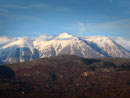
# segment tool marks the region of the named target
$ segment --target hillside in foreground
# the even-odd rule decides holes
[[[130,59],[120,58],[107,58],[93,59],[91,58],[87,59],[71,55],[59,55],[61,56],[49,57],[50,58],[37,59],[30,62],[27,62],[18,64],[6,65],[0,66],[0,98],[19,98],[17,97],[24,98],[77,98],[126,98],[130,98]]]

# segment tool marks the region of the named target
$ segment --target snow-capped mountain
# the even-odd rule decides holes
[[[4,61],[2,62],[11,63],[15,63],[28,61],[36,58],[39,58],[39,53],[33,46],[33,40],[31,38],[27,37],[22,37],[24,38],[19,38],[16,40],[9,43],[5,45],[0,48],[0,60]]]
[[[1,46],[0,49],[0,59],[2,62],[9,63],[16,63],[20,62],[29,61],[36,58],[41,58],[59,55],[62,54],[67,54],[76,55],[82,57],[88,58],[107,57],[130,57],[130,52],[129,52],[110,38],[101,36],[97,36],[84,38],[77,37],[67,33],[63,33],[55,37],[51,37],[49,36],[43,35],[37,38],[33,38],[25,37],[19,38],[6,44]]]
[[[39,41],[38,43],[36,39],[34,42],[34,47],[39,50],[40,57],[45,57],[54,56],[62,54],[68,54],[75,55],[83,57],[102,57],[106,56],[102,53],[99,53],[98,50],[93,49],[93,47],[86,42],[88,41],[86,41],[74,36],[67,33],[62,33],[64,34],[61,34],[53,39],[49,41],[41,41],[39,44]]]
[[[128,49],[126,50],[130,51],[130,40],[126,39],[128,40],[126,40],[120,37],[112,37],[112,40],[116,41],[117,43],[124,47],[126,48],[124,49]]]
[[[86,40],[94,43],[105,52],[110,56],[113,57],[130,57],[130,53],[120,45],[116,42],[110,38],[109,37],[99,36],[92,36],[94,37],[90,37],[86,39]]]
[[[16,38],[12,38],[4,36],[0,36],[0,47],[4,46],[4,45],[8,44],[8,43],[16,40]]]

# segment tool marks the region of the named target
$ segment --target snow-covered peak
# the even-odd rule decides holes
[[[55,39],[69,39],[74,38],[76,37],[70,34],[65,32],[66,33],[63,33],[57,36]]]
[[[103,36],[93,36],[91,37],[86,38],[87,41],[93,42],[99,45],[100,46],[102,46],[103,44],[103,46],[107,44],[110,45],[116,44],[115,43],[111,38]]]
[[[120,45],[116,42],[110,38],[109,37],[99,36],[92,36],[94,37],[89,37],[85,39],[87,40],[94,43],[100,48],[108,54],[109,56],[114,57],[130,57],[130,53],[126,50]]]
[[[130,40],[126,40],[120,37],[113,37],[112,39],[122,46],[129,51],[130,51]]]
[[[103,36],[91,36],[93,37],[88,37],[87,40],[90,41],[95,41],[98,42],[96,41],[101,42],[105,42],[112,41],[111,38]]]
[[[40,41],[38,42],[43,41],[48,41],[53,39],[53,36],[49,36],[44,34],[42,36],[41,34],[38,38],[37,37],[35,41]]]
[[[116,41],[111,38],[102,36],[94,36],[85,38],[73,36],[73,35],[66,33],[62,33],[56,37],[52,36],[42,35],[41,36],[37,38],[25,37],[16,38],[15,40],[11,40],[6,37],[0,37],[4,39],[2,40],[1,38],[0,42],[5,44],[0,44],[1,45],[0,52],[0,59],[4,62],[11,62],[9,63],[15,62],[19,62],[28,61],[34,58],[39,58],[54,56],[62,54],[68,54],[75,55],[88,58],[97,57],[130,57],[130,52],[126,50],[121,46]],[[122,39],[117,39],[118,41]]]
[[[24,47],[28,47],[32,48],[33,47],[33,43],[31,42],[33,42],[33,38],[27,37],[21,37],[19,38],[15,41],[11,42],[1,48],[7,48],[13,46]]]

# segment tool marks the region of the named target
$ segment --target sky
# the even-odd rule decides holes
[[[96,35],[117,37],[122,37],[126,39],[130,39],[130,0],[0,0],[0,36],[18,37],[25,36],[29,36],[36,37],[43,34],[52,35],[57,35],[64,32],[67,32],[74,35],[81,36],[92,36]]]

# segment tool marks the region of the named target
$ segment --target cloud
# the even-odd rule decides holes
[[[0,44],[2,44],[10,42],[15,40],[17,38],[13,38],[5,36],[0,36]]]
[[[9,9],[26,9],[39,8],[48,8],[48,5],[46,4],[36,4],[24,5],[20,5],[12,4],[8,4],[6,5],[0,5],[0,8]]]
[[[41,41],[48,41],[54,38],[54,36],[50,36],[43,34],[44,35],[40,35],[37,39],[36,37],[36,41],[40,42]]]
[[[48,41],[53,39],[54,37],[55,36],[51,36],[43,34],[43,35],[38,36],[40,37],[36,37],[25,36],[21,37],[12,37],[4,36],[0,36],[0,46],[7,43],[18,40],[22,39],[29,42],[33,42],[34,41],[40,43],[42,41]]]
[[[86,33],[86,24],[82,22],[78,22],[77,25],[79,28],[79,33]]]
[[[67,26],[63,28],[66,30],[67,30],[71,31],[69,30],[78,32],[78,34],[81,34],[79,35],[86,33],[87,33],[86,26],[87,28],[86,23],[82,22],[77,22],[74,24],[70,24]]]

